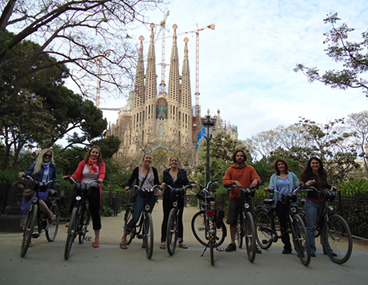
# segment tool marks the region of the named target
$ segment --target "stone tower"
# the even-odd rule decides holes
[[[177,25],[173,25],[173,42],[170,63],[170,69],[167,92],[158,92],[154,38],[154,25],[151,23],[151,32],[147,58],[146,71],[143,58],[143,36],[139,36],[140,44],[136,74],[134,93],[131,93],[127,105],[120,110],[116,125],[109,126],[108,134],[115,135],[119,137],[121,141],[121,145],[117,155],[118,160],[124,161],[130,157],[141,155],[143,151],[153,151],[161,148],[174,154],[186,157],[186,159],[193,159],[195,143],[193,145],[192,128],[192,119],[193,115],[190,82],[190,78],[188,54],[187,38],[184,39],[185,44],[184,49],[184,59],[182,69],[182,74],[179,73],[179,56],[177,44],[177,34],[176,36]]]

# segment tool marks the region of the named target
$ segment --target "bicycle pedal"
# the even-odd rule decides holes
[[[87,241],[91,241],[92,239],[92,237],[90,236],[86,236],[85,239]]]
[[[205,227],[198,227],[198,231],[204,231],[205,229]]]
[[[39,238],[40,234],[36,233],[33,233],[32,236],[32,238]]]
[[[143,237],[144,236],[140,234],[138,235],[137,236],[138,239],[142,239]]]

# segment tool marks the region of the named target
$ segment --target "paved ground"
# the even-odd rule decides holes
[[[345,264],[341,266],[333,263],[320,251],[308,267],[304,267],[299,261],[295,253],[291,255],[281,255],[282,246],[280,243],[272,245],[271,249],[257,256],[253,264],[249,262],[243,249],[230,253],[215,251],[215,266],[210,265],[209,250],[201,257],[204,248],[196,241],[191,232],[190,222],[197,209],[193,207],[185,208],[184,219],[185,234],[184,239],[189,248],[185,250],[178,248],[174,256],[169,256],[166,250],[159,249],[160,229],[162,218],[162,203],[156,205],[153,214],[155,229],[155,247],[152,259],[148,260],[139,240],[134,240],[127,250],[121,250],[118,245],[122,234],[123,212],[115,217],[105,217],[101,220],[103,226],[100,239],[101,247],[97,249],[92,248],[90,241],[80,246],[77,242],[73,246],[70,259],[66,262],[63,258],[66,235],[66,228],[61,224],[56,241],[48,244],[44,235],[33,241],[33,247],[29,249],[25,258],[19,256],[21,240],[21,234],[0,233],[0,284],[97,284],[194,284],[205,283],[216,284],[233,284],[241,282],[256,284],[310,284],[365,284],[368,277],[367,265],[368,261],[368,244],[355,241],[351,259]],[[227,236],[224,246],[231,242]]]

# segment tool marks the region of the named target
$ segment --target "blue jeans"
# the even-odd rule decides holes
[[[324,203],[322,202],[317,202],[309,200],[306,200],[305,209],[306,218],[307,224],[307,231],[308,237],[310,244],[311,253],[315,254],[316,250],[315,239],[315,229],[319,221],[319,219],[324,207]],[[322,240],[323,236],[322,234],[320,235],[321,239],[321,242],[323,245]],[[328,251],[332,251],[329,245],[328,246]],[[326,249],[323,249],[324,253],[326,253]],[[327,240],[327,235],[324,235],[326,238]]]
[[[145,204],[145,200],[138,195],[135,201],[134,206],[133,216],[132,218],[124,228],[124,232],[125,234],[129,234],[129,229],[131,229],[135,227],[137,223],[144,208]],[[157,200],[157,196],[152,197],[154,198],[146,199],[146,203],[150,206],[150,213],[151,213]]]

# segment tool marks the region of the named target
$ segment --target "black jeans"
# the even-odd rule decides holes
[[[276,212],[279,220],[281,231],[281,239],[284,244],[284,250],[291,250],[291,246],[290,239],[289,235],[287,231],[288,227],[288,216],[289,206],[287,206],[279,201],[278,202],[276,206]]]
[[[161,229],[161,242],[165,242],[166,240],[167,228],[168,220],[170,212],[173,207],[173,199],[171,199],[170,195],[168,195],[163,197],[163,213],[164,215],[162,224]],[[183,216],[184,202],[184,198],[179,198],[178,203],[178,208],[181,210],[179,214],[178,221],[178,239],[182,241],[183,241]]]

